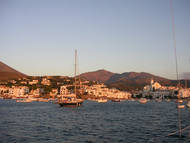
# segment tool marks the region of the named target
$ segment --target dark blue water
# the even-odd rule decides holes
[[[60,108],[57,104],[37,102],[27,103],[17,103],[13,100],[0,100],[0,143],[72,143],[96,143],[94,142],[103,143],[110,143],[125,142],[129,143],[138,142],[140,143],[145,142],[190,142],[190,128],[183,132],[184,138],[179,140],[177,137],[163,137],[177,129],[177,115],[176,104],[173,102],[156,102],[152,101],[145,104],[141,104],[137,102],[127,101],[116,103],[117,102],[100,103],[85,101],[81,107],[77,108]],[[189,109],[181,109],[182,125],[184,127],[190,125],[190,113]]]

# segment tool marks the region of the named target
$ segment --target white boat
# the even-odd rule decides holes
[[[172,101],[170,99],[166,99],[167,103],[168,102]]]
[[[176,99],[176,103],[183,103],[183,100],[182,99],[178,99],[177,101]]]
[[[97,102],[102,103],[104,103],[108,101],[107,99],[97,99]]]
[[[144,104],[148,102],[149,101],[145,98],[140,98],[139,101],[140,103]]]
[[[16,100],[16,102],[20,102],[27,103],[32,102],[32,100],[28,99],[18,99],[20,100]]]
[[[178,110],[179,109],[181,109],[185,108],[185,105],[177,105]]]
[[[190,101],[188,101],[189,102],[185,105],[189,108],[190,108]]]
[[[38,98],[37,101],[42,102],[48,102],[50,100],[48,99],[42,98]]]
[[[28,99],[32,101],[38,101],[38,99],[33,97],[29,97]]]

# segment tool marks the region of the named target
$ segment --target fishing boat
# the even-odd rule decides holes
[[[85,100],[78,98],[78,93],[79,93],[81,92],[77,92],[76,77],[77,77],[76,72],[77,67],[76,69],[77,64],[76,66],[77,60],[77,50],[75,50],[75,79],[74,90],[74,94],[61,95],[61,97],[58,101],[57,103],[62,107],[66,107],[73,106],[71,107],[76,106],[80,106],[83,102]]]

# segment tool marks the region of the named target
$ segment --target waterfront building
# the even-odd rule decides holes
[[[67,86],[61,86],[60,89],[60,93],[61,95],[65,95],[69,94],[69,90],[68,92]]]
[[[28,81],[22,81],[19,83],[24,84],[25,84],[26,86],[27,82]]]
[[[49,79],[45,78],[43,78],[41,82],[42,85],[49,85],[47,86],[51,85],[51,83]]]
[[[114,98],[125,99],[129,99],[131,97],[131,93],[117,90],[118,89],[111,89],[107,88],[104,84],[99,84],[91,86],[90,86],[86,88],[86,92],[90,95],[97,96],[95,97],[102,98]]]
[[[31,92],[29,93],[35,96],[35,97],[39,97],[40,95],[44,93],[44,88],[38,88],[34,90],[29,91]]]
[[[16,97],[25,97],[25,95],[29,93],[29,88],[26,86],[12,86],[12,88],[9,88],[9,95],[13,97],[13,96]]]
[[[154,80],[152,78],[150,85],[146,85],[144,88],[144,91],[154,91],[160,89],[162,87],[158,82],[154,82]]]
[[[31,85],[39,83],[38,82],[38,80],[33,80],[28,83]]]
[[[187,89],[181,89],[179,90],[179,94],[181,98],[189,98],[190,96],[190,88],[185,88]]]
[[[0,88],[0,96],[2,93],[2,95],[9,92],[9,87],[1,85]]]
[[[51,90],[50,95],[53,96],[57,95],[58,93],[58,89],[55,88]]]
[[[8,82],[15,84],[17,82],[15,80],[11,80]]]

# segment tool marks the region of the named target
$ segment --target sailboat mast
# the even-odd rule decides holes
[[[176,43],[175,28],[175,23],[173,11],[173,5],[172,0],[170,0],[170,7],[171,11],[172,25],[172,31],[174,46],[174,54],[175,58],[176,72],[176,76],[178,83],[179,87],[180,85],[180,83],[178,71],[178,65],[177,56],[176,47]],[[179,108],[178,109],[178,120],[179,134],[180,139],[182,134],[181,125],[181,113],[179,112],[181,112]],[[178,101],[178,107],[180,103]],[[180,98],[180,97],[181,96],[177,97]]]
[[[76,76],[77,72],[76,74],[77,62],[77,50],[75,50],[75,76],[74,74],[75,78],[75,88],[74,86],[75,89],[74,90],[76,96]]]

